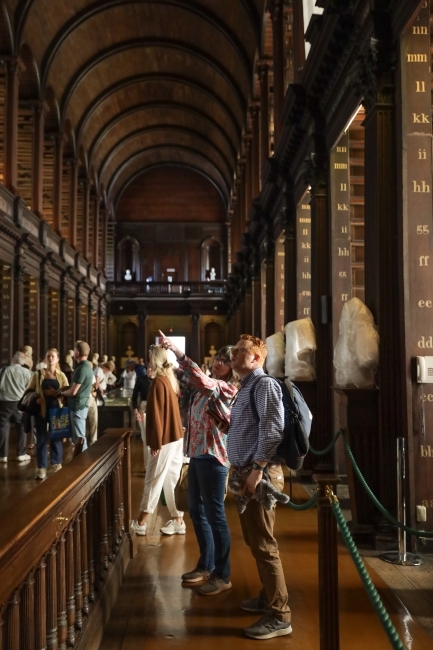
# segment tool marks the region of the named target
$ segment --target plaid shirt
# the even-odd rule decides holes
[[[265,374],[262,368],[257,368],[248,374],[241,382],[241,387],[232,407],[227,449],[230,463],[237,467],[243,467],[250,464],[254,461],[265,461],[270,462],[274,459],[277,447],[283,438],[284,420],[284,411],[281,388],[273,379],[261,380],[255,391],[256,408],[261,421],[257,422],[251,407],[251,388],[256,379]]]

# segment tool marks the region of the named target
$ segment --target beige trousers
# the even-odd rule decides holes
[[[94,443],[97,439],[98,423],[98,409],[95,397],[91,394],[89,397],[88,408],[88,413],[86,421],[86,434],[87,442],[89,446]]]

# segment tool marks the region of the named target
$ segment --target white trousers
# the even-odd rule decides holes
[[[144,466],[145,472],[147,469],[147,465],[150,454],[149,448],[146,443],[146,415],[145,411],[146,407],[146,401],[140,402],[139,410],[143,417],[143,419],[139,424],[143,446],[143,452]]]
[[[163,488],[167,506],[172,517],[183,517],[183,512],[177,510],[175,502],[174,490],[179,478],[182,465],[183,451],[183,438],[177,441],[163,445],[159,453],[156,457],[149,454],[147,465],[144,489],[142,500],[140,506],[140,511],[150,513],[154,513],[157,505]]]

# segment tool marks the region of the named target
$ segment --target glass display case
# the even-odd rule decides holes
[[[122,428],[129,429],[133,428],[134,421],[132,403],[132,389],[117,388],[104,395],[105,405],[98,406],[98,437],[102,436],[105,431],[110,428]]]

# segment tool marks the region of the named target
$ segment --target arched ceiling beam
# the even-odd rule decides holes
[[[158,109],[162,110],[169,109],[172,111],[186,112],[207,122],[212,128],[216,129],[225,140],[232,153],[235,164],[237,156],[237,152],[231,140],[218,122],[204,112],[186,104],[170,102],[163,102],[155,101],[153,102],[137,104],[126,109],[121,112],[101,128],[92,141],[89,147],[89,161],[91,161],[100,145],[106,136],[110,133],[111,129],[124,119],[134,114],[145,110]]]
[[[169,166],[186,168],[195,172],[202,176],[211,183],[213,187],[217,190],[223,202],[225,208],[227,208],[227,204],[226,199],[217,183],[199,167],[185,162],[176,161],[172,163],[168,162],[163,162],[155,163],[141,169],[128,179],[118,192],[116,197],[115,210],[123,194],[132,182],[142,175],[155,169]]]
[[[18,54],[18,52],[14,50],[14,40],[13,31],[9,14],[4,0],[1,0],[0,5],[0,36],[1,34],[0,50],[1,54],[7,55]]]
[[[79,11],[67,21],[48,47],[41,66],[44,82],[53,59],[59,49],[71,33],[86,21],[99,13],[120,5],[133,4],[142,4],[143,0],[99,0]],[[149,3],[179,7],[196,15],[208,23],[223,36],[235,51],[244,68],[247,75],[251,77],[252,64],[244,45],[233,31],[217,16],[206,8],[192,0],[146,0]],[[17,22],[17,41],[20,42],[24,28],[32,6],[35,0],[20,0],[15,15]],[[250,7],[250,0],[241,0],[244,7],[250,17],[251,25],[255,34],[257,47],[260,41],[257,37],[257,20],[259,20],[257,10]]]
[[[211,67],[221,76],[231,89],[236,98],[243,113],[245,113],[247,106],[246,100],[233,76],[213,57],[206,52],[184,42],[172,39],[146,38],[146,40],[140,39],[132,39],[107,48],[100,52],[95,56],[84,64],[76,73],[67,86],[62,99],[62,115],[65,115],[70,101],[73,95],[77,92],[77,88],[89,73],[101,63],[113,56],[124,51],[131,49],[156,47],[173,49],[181,51],[191,55],[199,59]],[[47,76],[44,81],[46,82]]]
[[[106,169],[117,153],[128,143],[140,136],[160,130],[165,132],[180,133],[186,134],[204,142],[207,145],[214,149],[224,162],[227,168],[227,176],[229,180],[233,174],[233,168],[222,151],[208,138],[193,129],[174,125],[158,124],[138,129],[128,134],[116,143],[106,155],[100,166],[98,176],[101,179]],[[218,169],[219,173],[223,176],[222,170]]]
[[[249,17],[250,22],[253,28],[255,36],[256,46],[260,50],[261,38],[261,18],[257,9],[253,1],[251,0],[241,0],[241,4]]]
[[[219,171],[215,167],[214,163],[206,155],[192,147],[188,147],[183,145],[157,144],[149,147],[139,152],[134,154],[127,159],[122,164],[113,174],[107,184],[107,196],[110,196],[113,187],[120,175],[127,169],[130,164],[142,156],[151,151],[169,149],[179,151],[184,151],[193,154],[194,156],[203,160],[210,164],[217,173],[221,180],[221,184],[220,188],[225,197],[227,203],[230,195],[230,189],[226,181]],[[172,162],[175,164],[176,160]]]
[[[85,128],[87,123],[94,112],[102,102],[118,91],[135,84],[148,81],[167,82],[174,82],[186,85],[193,88],[208,97],[221,108],[230,120],[240,140],[242,127],[228,105],[219,98],[217,94],[202,84],[186,77],[182,75],[178,75],[158,73],[148,73],[143,75],[135,75],[117,82],[99,94],[89,105],[79,121],[76,131],[78,143],[81,139],[81,135]]]

